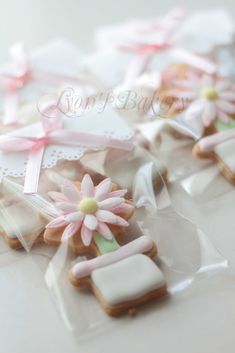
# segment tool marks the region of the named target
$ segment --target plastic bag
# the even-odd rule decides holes
[[[122,236],[123,244],[127,244],[144,235],[156,242],[158,249],[158,255],[155,260],[157,265],[161,270],[166,280],[167,286],[168,298],[183,290],[195,281],[226,268],[228,264],[227,260],[217,251],[200,229],[195,226],[190,220],[177,213],[172,206],[165,184],[160,175],[157,185],[153,184],[153,161],[142,164],[136,171],[133,181],[132,195],[135,207],[134,215],[130,220],[130,225]],[[51,294],[67,327],[76,337],[80,341],[106,330],[116,329],[122,325],[130,323],[133,319],[124,315],[121,319],[111,318],[103,311],[95,297],[88,291],[74,288],[68,280],[68,273],[75,264],[82,263],[88,259],[83,256],[78,256],[68,242],[64,242],[59,246],[55,248],[55,252],[48,264],[45,274],[45,279]],[[146,308],[142,308],[140,315],[148,314],[151,309],[153,315],[158,315],[158,306],[153,303]]]
[[[41,174],[39,189],[39,193],[31,195],[24,194],[23,189],[23,178],[11,178],[7,177],[2,180],[1,187],[0,214],[0,224],[1,234],[9,246],[14,249],[19,249],[23,247],[26,251],[30,251],[32,246],[37,242],[41,242],[42,240],[41,236],[50,217],[49,215],[43,216],[43,210],[47,204],[49,204],[47,192],[53,190],[58,191],[61,180],[67,179],[72,180],[78,180],[81,176],[83,172],[83,167],[78,161],[74,162],[66,161],[60,161],[55,167],[50,170],[43,170]],[[54,181],[53,174],[56,169],[56,178]],[[26,222],[26,219],[30,219],[30,222]]]

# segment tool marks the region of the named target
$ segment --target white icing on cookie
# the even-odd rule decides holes
[[[32,234],[36,234],[44,229],[45,223],[40,218],[38,214],[32,211],[29,211],[29,208],[26,207],[20,202],[9,206],[4,209],[4,213],[0,215],[0,226],[3,230],[6,235],[11,238],[17,238],[16,231],[22,236],[26,236]]]
[[[110,265],[94,271],[91,276],[92,280],[101,293],[106,302],[112,305],[116,305],[128,301],[137,299],[152,291],[159,289],[165,285],[165,279],[162,273],[155,263],[148,257],[142,254],[137,254]]]
[[[231,139],[216,146],[214,151],[227,167],[234,173],[235,173],[235,139]]]
[[[80,262],[75,265],[74,266],[71,271],[74,277],[78,279],[78,278],[82,278],[88,276],[96,269],[104,267],[112,264],[130,256],[140,253],[144,253],[150,251],[153,247],[153,240],[148,236],[143,236],[119,248],[118,250],[108,253],[102,255],[90,260]]]

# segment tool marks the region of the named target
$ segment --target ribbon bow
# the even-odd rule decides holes
[[[61,82],[66,80],[73,81],[77,83],[81,83],[81,79],[79,78],[68,77],[68,76],[55,73],[45,72],[39,70],[32,69],[29,56],[25,49],[24,44],[20,42],[13,45],[10,49],[10,53],[12,60],[12,64],[10,68],[12,74],[0,73],[0,90],[5,91],[4,112],[3,123],[6,125],[13,124],[18,122],[18,117],[19,95],[20,91],[26,84],[32,80],[47,83],[53,84],[57,84]]]
[[[97,147],[101,149],[105,147],[115,148],[125,150],[131,150],[133,147],[133,139],[123,141],[105,136],[82,132],[80,131],[69,130],[63,129],[63,125],[62,114],[55,105],[50,103],[44,108],[43,113],[42,123],[38,125],[38,136],[34,137],[16,137],[9,135],[2,135],[0,138],[0,150],[7,152],[23,152],[28,151],[28,161],[26,167],[24,190],[24,194],[32,194],[37,192],[38,185],[41,167],[45,150],[48,145],[53,144],[73,146],[80,146],[80,145],[96,149]],[[53,111],[55,113],[53,117],[49,117]]]
[[[180,27],[186,15],[185,11],[180,8],[176,8],[165,16],[162,20],[158,21],[154,24],[151,24],[147,27],[141,29],[150,32],[152,31],[155,36],[152,43],[144,43],[138,42],[138,34],[136,32],[137,40],[130,43],[120,45],[119,48],[128,51],[136,52],[138,55],[133,59],[128,67],[126,75],[125,82],[129,82],[141,74],[154,53],[169,49],[169,54],[176,59],[206,72],[210,74],[216,72],[216,65],[208,60],[191,53],[185,49],[181,48],[174,48],[174,47]]]

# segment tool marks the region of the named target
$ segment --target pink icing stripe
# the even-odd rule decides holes
[[[230,129],[232,130],[222,131],[224,132],[219,132],[210,136],[206,137],[202,139],[198,142],[199,147],[202,152],[212,152],[217,145],[231,139],[235,138],[235,129]]]
[[[153,240],[148,236],[143,236],[128,244],[121,247],[117,250],[113,252],[107,253],[93,259],[77,263],[72,269],[72,273],[74,277],[78,279],[88,276],[96,269],[104,267],[128,257],[136,254],[146,252],[152,249],[153,245]]]

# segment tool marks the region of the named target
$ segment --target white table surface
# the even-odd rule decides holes
[[[234,213],[235,191],[218,198],[205,206],[195,203],[176,185],[169,189],[176,209],[192,219],[207,235],[224,256],[230,261],[230,270],[196,282],[187,289],[169,300],[158,305],[156,309],[133,319],[132,323],[119,329],[95,336],[87,341],[77,344],[61,319],[46,288],[40,268],[40,259],[35,256],[33,263],[30,255],[20,254],[15,256],[11,253],[0,256],[0,351],[6,353],[37,353],[42,352],[55,353],[106,353],[110,352],[115,353],[125,352],[132,353],[154,352],[173,353],[234,353],[235,349],[234,329],[235,325],[235,220]],[[83,48],[90,50],[92,46],[92,35],[94,28],[98,25],[124,19],[132,15],[150,15],[163,12],[175,3],[169,0],[163,2],[126,0],[117,2],[105,0],[98,1],[64,0],[59,2],[54,0],[24,0],[20,1],[10,0],[1,4],[0,19],[0,30],[1,36],[0,47],[1,53],[0,62],[7,60],[7,47],[18,39],[23,39],[32,48],[58,36],[68,37]],[[231,11],[235,13],[235,1],[199,1],[184,2],[190,8],[205,8],[226,4]]]

